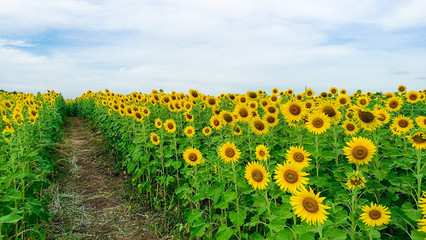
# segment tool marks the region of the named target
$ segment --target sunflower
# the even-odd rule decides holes
[[[315,111],[313,112],[307,116],[307,121],[305,124],[306,128],[311,132],[318,135],[323,133],[328,129],[330,128],[330,121],[329,117],[322,112],[320,111]]]
[[[331,87],[329,90],[330,94],[335,95],[339,94],[338,93],[338,89],[335,87]]]
[[[192,166],[197,166],[195,165],[200,164],[203,158],[201,153],[198,149],[194,148],[189,148],[185,150],[183,154],[183,157],[186,162]]]
[[[415,104],[413,103],[415,103],[421,100],[420,97],[421,97],[420,92],[412,90],[413,91],[409,91],[406,95],[406,98],[407,102]]]
[[[258,106],[258,102],[254,101],[249,101],[248,103],[248,107],[253,110],[257,110]]]
[[[187,137],[191,137],[194,136],[195,132],[195,131],[194,127],[190,126],[187,126],[184,130],[184,132]]]
[[[422,210],[422,214],[425,215],[426,215],[426,192],[423,192],[423,195],[419,200],[418,204],[421,210]]]
[[[349,105],[351,101],[349,97],[349,96],[346,95],[346,94],[343,94],[339,95],[336,99],[337,104],[339,104],[341,106],[345,106]]]
[[[378,119],[378,117],[376,113],[376,111],[365,110],[361,108],[356,108],[354,117],[357,121],[357,122],[360,126],[361,127],[366,130],[371,131],[375,129],[379,126],[381,125],[381,123]]]
[[[278,97],[278,95],[274,94],[269,97],[269,101],[272,103],[277,104],[281,103],[281,98]]]
[[[268,105],[269,103],[267,99],[261,99],[259,102],[260,107],[262,107],[262,108]]]
[[[245,170],[245,178],[252,187],[256,190],[256,189],[263,190],[265,189],[270,179],[269,180],[270,175],[266,170],[262,164],[255,162],[250,162],[246,165]]]
[[[267,133],[269,130],[268,126],[267,125],[263,120],[258,117],[254,117],[250,122],[250,127],[253,132],[258,135],[262,135]]]
[[[400,135],[404,134],[409,131],[414,127],[413,120],[408,117],[402,116],[404,115],[400,115],[394,118],[390,127],[390,128],[395,130],[395,133],[393,134]]]
[[[371,203],[371,206],[365,205],[362,209],[363,213],[360,216],[360,218],[366,226],[374,227],[377,226],[381,226],[385,224],[388,224],[390,220],[390,214],[391,214],[387,207],[384,207],[384,206]]]
[[[318,110],[322,112],[330,118],[330,121],[337,123],[341,120],[342,116],[342,115],[337,104],[332,100],[328,100],[320,103],[316,110]]]
[[[288,89],[286,92],[287,97],[288,96],[292,96],[294,93],[295,92],[291,89]]]
[[[188,122],[193,122],[194,120],[193,114],[192,116],[189,112],[186,111],[184,114],[185,120]]]
[[[278,94],[279,90],[277,88],[273,88],[271,91],[272,94]]]
[[[426,149],[426,132],[424,131],[416,131],[416,132],[411,135],[412,136],[407,136],[407,137],[410,141],[411,142],[413,147],[417,149]]]
[[[280,109],[281,113],[288,122],[297,122],[301,120],[305,116],[307,112],[304,104],[298,100],[292,99],[291,100],[281,106]]]
[[[262,90],[262,93],[259,93],[259,94],[253,91],[247,91],[246,94],[247,97],[252,100],[256,100],[259,96],[260,95],[264,92]]]
[[[293,194],[296,194],[296,192],[306,188],[305,187],[304,185],[308,183],[308,178],[306,177],[309,173],[301,172],[302,168],[291,163],[287,162],[288,163],[284,163],[284,165],[279,164],[278,163],[277,168],[274,172],[275,173],[274,177],[275,181],[282,191],[287,191]]]
[[[240,127],[236,127],[234,131],[234,134],[238,136],[242,134],[242,129],[241,131]]]
[[[310,164],[311,159],[309,157],[311,154],[303,149],[303,146],[299,147],[297,147],[291,146],[289,150],[287,150],[286,155],[286,160],[293,165],[302,169],[309,166]]]
[[[357,170],[356,172],[350,175],[347,182],[346,181],[346,185],[348,188],[349,189],[361,188],[365,186],[365,182],[366,182],[365,178],[362,175],[361,176]]]
[[[238,150],[236,146],[234,143],[226,142],[219,148],[219,157],[226,163],[237,163],[241,155],[241,153],[239,149]]]
[[[176,124],[173,119],[169,119],[164,122],[164,126],[165,130],[169,133],[174,133],[176,130]]]
[[[346,143],[349,146],[345,146],[343,150],[347,158],[349,163],[353,163],[358,165],[362,165],[367,164],[370,162],[376,151],[376,147],[374,145],[371,140],[361,137],[353,137],[352,140]]]
[[[251,110],[244,104],[238,104],[235,108],[233,112],[235,114],[238,116],[238,121],[244,122],[248,122],[250,120],[251,116],[250,112]]]
[[[315,93],[314,90],[313,90],[310,88],[309,88],[305,90],[305,96],[308,98],[312,98],[313,97]]]
[[[268,161],[266,160],[270,157],[268,149],[265,145],[262,144],[257,146],[255,152],[256,150],[255,155],[256,153],[256,158],[261,161]]]
[[[212,128],[216,130],[219,130],[222,126],[222,124],[219,117],[214,115],[214,116],[211,117],[209,121]]]
[[[424,116],[420,116],[415,119],[415,120],[417,124],[420,128],[426,129],[426,117]]]
[[[138,111],[134,111],[133,113],[133,117],[136,121],[141,122],[143,121],[143,115]]]
[[[158,135],[155,133],[151,133],[150,138],[151,142],[155,145],[158,145],[160,143],[160,139]]]
[[[235,119],[232,112],[226,111],[221,111],[220,115],[219,116],[221,120],[223,123],[233,125],[235,123]]]
[[[220,102],[219,101],[217,98],[209,96],[208,98],[207,96],[205,103],[206,101],[207,106],[211,108],[214,108],[219,105]]]
[[[394,97],[389,98],[386,102],[386,109],[390,112],[394,112],[398,111],[402,108],[403,104],[403,100],[399,97],[394,96]]]
[[[212,130],[211,129],[209,126],[207,126],[203,128],[202,131],[205,136],[206,136],[210,135]]]
[[[377,119],[383,124],[387,124],[390,120],[390,115],[388,111],[386,109],[382,108],[377,110],[376,109]]]
[[[406,91],[406,86],[402,85],[399,85],[397,91],[400,93],[405,93]]]
[[[295,196],[290,197],[290,203],[293,207],[293,210],[297,216],[301,218],[304,221],[311,225],[322,224],[328,219],[326,215],[330,214],[325,210],[331,208],[322,204],[325,198],[326,197],[319,197],[320,193],[315,194],[311,188],[308,192],[307,188],[300,191],[296,192]]]
[[[370,101],[368,97],[364,96],[360,97],[357,100],[357,105],[361,107],[367,107],[369,105]]]
[[[155,127],[158,129],[160,129],[162,126],[162,121],[158,118],[157,118],[154,123]]]
[[[275,104],[268,104],[267,106],[263,107],[264,110],[267,115],[268,113],[271,114],[278,115],[279,112],[278,111],[277,106],[276,108]]]
[[[359,129],[358,125],[354,122],[347,120],[345,121],[344,121],[342,125],[341,125],[344,130],[345,130],[345,134],[348,135],[356,135],[354,134],[358,133]]]
[[[418,219],[420,220],[416,220],[418,221],[418,226],[421,227],[417,230],[420,232],[426,232],[426,219]]]

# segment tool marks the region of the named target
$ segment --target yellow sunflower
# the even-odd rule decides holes
[[[361,108],[356,108],[354,117],[357,121],[357,122],[360,126],[361,127],[366,130],[369,131],[375,130],[377,127],[381,125],[381,123],[378,119],[378,117],[376,111],[365,110]]]
[[[214,97],[209,96],[208,98],[207,96],[205,103],[206,103],[208,107],[213,108],[214,108],[219,105],[220,101],[220,100]]]
[[[238,104],[235,108],[233,112],[235,114],[238,116],[238,121],[244,122],[248,122],[250,120],[251,116],[251,113],[250,115],[251,110],[244,104]]]
[[[288,162],[283,165],[279,164],[277,164],[277,169],[273,172],[275,173],[274,177],[275,181],[282,191],[287,191],[293,194],[296,194],[296,192],[305,189],[305,184],[307,184],[309,179],[306,177],[309,173],[301,172],[302,168],[291,163]]]
[[[210,135],[212,130],[211,129],[211,128],[207,126],[203,128],[202,131],[205,136],[209,136]]]
[[[269,180],[270,175],[266,170],[262,164],[255,162],[250,162],[246,165],[245,170],[245,178],[252,187],[256,190],[256,189],[263,190],[265,189],[270,179]]]
[[[240,127],[236,127],[234,131],[234,134],[238,136],[242,134],[242,129],[241,131]]]
[[[350,175],[347,182],[346,181],[346,185],[348,188],[349,189],[361,188],[365,186],[365,182],[366,182],[365,178],[362,175],[361,176],[357,170],[356,172]]]
[[[365,205],[364,205],[362,209],[363,213],[360,216],[360,218],[366,226],[374,227],[377,226],[381,226],[385,224],[388,224],[390,220],[390,214],[391,214],[387,207],[384,207],[384,206],[371,203],[371,206]]]
[[[358,165],[362,165],[367,164],[371,161],[376,151],[376,147],[374,145],[371,140],[361,137],[353,137],[350,141],[346,143],[349,146],[345,146],[343,150],[345,155],[348,159],[348,162],[351,163]]]
[[[405,93],[407,88],[405,88],[407,87],[403,85],[399,85],[397,91],[400,93]]]
[[[190,126],[187,126],[184,130],[184,132],[187,137],[191,137],[194,136],[195,132],[195,131],[194,127]]]
[[[339,95],[336,99],[337,104],[339,104],[341,106],[345,106],[349,105],[351,101],[349,97],[349,96],[346,95],[346,94],[343,94]]]
[[[234,143],[226,142],[220,147],[219,148],[219,157],[226,163],[234,163],[238,162],[239,158],[240,158],[241,154],[240,150],[238,149]]]
[[[423,196],[420,199],[418,203],[419,206],[422,211],[422,214],[425,215],[426,215],[426,192],[423,192]]]
[[[348,120],[347,120],[345,121],[344,121],[342,125],[341,125],[344,130],[345,130],[345,134],[348,135],[355,135],[357,132],[358,134],[359,128],[356,123]]]
[[[213,129],[218,130],[222,127],[222,124],[219,117],[214,115],[210,118],[210,125]]]
[[[235,123],[235,119],[232,112],[226,111],[221,111],[220,116],[219,114],[220,119],[223,123],[233,125]]]
[[[426,132],[424,131],[417,131],[412,134],[412,135],[406,137],[411,141],[413,147],[417,149],[426,149]]]
[[[323,133],[328,129],[330,128],[330,121],[329,117],[322,112],[320,111],[314,111],[307,116],[307,122],[305,123],[305,127],[311,132],[318,135]]]
[[[325,198],[326,197],[319,197],[320,193],[315,194],[311,188],[309,191],[306,189],[302,189],[302,190],[297,192],[295,195],[290,198],[290,203],[293,207],[293,210],[297,216],[301,218],[304,221],[311,225],[323,224],[327,219],[326,215],[330,214],[325,210],[331,208],[322,204]]]
[[[376,111],[377,119],[383,124],[387,124],[390,120],[390,115],[388,111],[386,109],[382,108],[377,110]]]
[[[255,154],[257,159],[261,161],[268,161],[266,160],[270,157],[268,149],[265,145],[261,144],[256,147]]]
[[[418,226],[421,227],[417,230],[420,232],[420,231],[422,232],[426,232],[426,218],[417,220],[418,222]]]
[[[158,118],[157,118],[154,123],[155,127],[158,129],[160,129],[162,126],[162,121]]]
[[[368,97],[364,96],[360,97],[357,100],[357,105],[361,107],[367,107],[369,105],[370,101]]]
[[[307,112],[304,104],[298,100],[292,99],[286,103],[282,105],[281,105],[280,109],[281,113],[288,122],[297,122],[301,120],[305,116]]]
[[[302,169],[309,166],[310,164],[311,159],[309,157],[311,154],[303,149],[303,146],[299,147],[297,147],[291,146],[289,150],[287,150],[286,155],[286,160],[293,165]]]
[[[309,88],[305,90],[305,96],[308,98],[312,98],[313,97],[315,93],[314,90],[313,90],[310,88]]]
[[[406,95],[405,94],[407,102],[415,104],[413,103],[415,103],[421,100],[420,98],[421,96],[420,92],[412,90],[413,91],[409,91]]]
[[[184,115],[186,121],[189,122],[193,122],[194,120],[193,114],[192,116],[189,112],[185,112]]]
[[[185,150],[183,154],[183,157],[186,162],[192,166],[197,166],[195,165],[200,164],[203,158],[201,153],[198,149],[194,148],[189,148]]]
[[[138,111],[134,111],[133,113],[133,117],[136,121],[141,122],[143,121],[143,115]]]
[[[278,115],[279,112],[276,106],[274,105],[276,104],[269,104],[263,107],[263,108],[266,114],[269,114]]]
[[[339,106],[333,101],[335,100],[328,100],[320,103],[316,110],[318,110],[322,112],[329,117],[331,121],[337,123],[341,120],[342,116],[341,112],[339,110]]]
[[[398,135],[402,135],[409,131],[414,127],[413,120],[408,117],[402,116],[404,115],[400,115],[394,118],[390,127],[391,129],[394,128],[395,130],[395,134]]]
[[[173,119],[169,119],[164,122],[164,126],[165,130],[169,133],[174,133],[176,130],[176,124]]]
[[[274,127],[279,124],[279,119],[277,115],[269,113],[265,114],[262,118],[262,120],[266,123],[268,127]]]
[[[151,142],[155,145],[159,145],[160,141],[160,140],[159,136],[155,133],[151,133],[150,138]]]
[[[263,120],[258,117],[255,117],[251,119],[250,123],[250,127],[253,132],[258,135],[262,135],[267,133],[269,130],[268,126],[267,125]]]
[[[426,129],[426,117],[424,116],[418,116],[415,120],[417,124],[420,128]]]
[[[336,87],[332,87],[329,89],[329,93],[333,95],[337,95],[338,93],[338,89]]]
[[[403,100],[399,97],[394,96],[394,97],[389,98],[386,102],[386,109],[390,112],[394,112],[398,111],[402,108],[403,104]]]

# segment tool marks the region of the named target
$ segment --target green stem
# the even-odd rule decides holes
[[[417,149],[417,182],[417,201],[419,202],[422,195],[421,193],[421,189],[422,177],[421,172],[422,168],[421,157],[421,149]]]
[[[319,159],[320,157],[318,155],[319,142],[318,141],[318,135],[315,135],[315,144],[314,142],[315,146],[316,160],[316,165],[315,163],[316,169],[316,176],[318,179],[319,175]]]
[[[270,216],[271,216],[270,203],[269,199],[268,198],[267,192],[265,189],[264,194],[265,201],[266,203],[267,211],[269,215]],[[274,235],[274,231],[270,228],[271,237],[275,236]]]
[[[239,208],[239,198],[237,186],[237,179],[236,175],[235,166],[234,162],[232,162],[233,178],[235,187],[235,191],[237,194],[236,204],[238,216],[239,216],[240,211]],[[237,226],[239,234],[239,239],[241,239],[241,230],[240,225]]]
[[[358,190],[354,189],[352,191],[352,204],[351,209],[352,213],[351,224],[351,239],[353,240],[355,239],[356,227],[356,223],[355,218],[357,207],[357,199],[358,201],[357,195],[357,191]]]

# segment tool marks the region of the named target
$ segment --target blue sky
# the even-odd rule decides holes
[[[153,89],[183,92],[193,88],[207,94],[216,95],[222,92],[241,92],[261,89],[269,91],[275,86],[281,90],[294,89],[296,93],[304,91],[305,86],[313,88],[316,92],[327,91],[332,86],[346,89],[351,92],[361,89],[365,91],[395,91],[398,85],[403,84],[410,89],[421,90],[426,88],[426,21],[422,10],[426,9],[426,2],[421,0],[404,1],[366,0],[355,1],[343,0],[298,1],[210,0],[201,1],[189,0],[124,1],[98,0],[87,1],[56,0],[16,1],[0,0],[0,88],[11,91],[42,92],[50,88],[60,92],[67,98],[75,98],[88,90],[97,91],[107,88],[115,92],[126,94],[134,91],[149,92]]]

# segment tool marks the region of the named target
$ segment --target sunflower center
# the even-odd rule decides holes
[[[346,129],[349,131],[351,131],[355,130],[355,126],[352,124],[347,124]]]
[[[269,106],[267,110],[269,111],[267,112],[274,113],[276,112],[276,108],[272,106],[270,108]]]
[[[294,115],[299,115],[301,113],[301,109],[300,106],[299,106],[296,104],[292,104],[289,109],[290,113]]]
[[[345,98],[341,98],[339,101],[340,104],[345,105],[347,103],[347,99]]]
[[[417,99],[417,95],[415,94],[411,94],[409,97],[410,100],[416,100]]]
[[[398,105],[398,101],[394,100],[392,100],[391,102],[390,100],[389,107],[392,108],[396,108]]]
[[[376,210],[371,210],[369,213],[369,217],[374,220],[376,220],[380,218],[381,216],[381,215],[380,211]]]
[[[267,154],[262,150],[260,150],[259,152],[259,156],[263,157]]]
[[[321,128],[324,124],[324,123],[323,119],[319,118],[315,118],[312,122],[314,127],[317,128]]]
[[[355,156],[355,158],[360,160],[365,158],[368,154],[368,149],[363,146],[357,146],[353,149],[352,154],[354,158]]]
[[[362,180],[361,178],[357,176],[353,176],[350,180],[351,184],[355,186],[358,186],[362,184]]]
[[[373,122],[374,118],[374,116],[371,112],[367,111],[359,111],[359,116],[360,120],[364,122],[365,123],[369,123]]]
[[[192,119],[194,117],[192,115],[188,114],[186,115],[188,119]]]
[[[386,115],[382,113],[380,113],[378,119],[378,120],[383,122],[384,121],[386,120]]]
[[[305,197],[303,200],[303,207],[304,207],[306,211],[313,213],[314,213],[318,212],[319,208],[317,201],[314,198],[310,197]]]
[[[422,134],[417,134],[412,137],[413,142],[418,143],[420,143],[421,144],[426,142],[426,138],[423,137]]]
[[[248,109],[243,109],[245,108],[239,110],[239,115],[242,117],[247,117],[249,114],[247,110]]]
[[[197,161],[197,155],[194,153],[190,153],[188,157],[189,160],[192,161]]]
[[[170,129],[174,129],[172,128],[174,127],[172,123],[168,123],[167,127]]]
[[[249,97],[255,99],[253,98],[257,98],[257,94],[253,92],[251,92],[247,95],[249,95]]]
[[[399,89],[398,87],[398,91],[403,92],[405,91],[405,88],[404,87],[400,87]]]
[[[261,130],[260,131],[265,129],[265,127],[263,123],[259,121],[256,121],[254,125],[257,130]]]
[[[135,116],[137,116],[135,117],[139,119],[142,118],[142,115],[138,112],[136,112]]]
[[[256,169],[252,171],[252,178],[257,182],[261,182],[263,179],[263,175],[261,171],[257,169]]]
[[[408,121],[407,121],[403,119],[399,121],[398,124],[401,128],[404,128],[408,126],[409,125]]]
[[[187,132],[188,134],[192,134],[192,129],[188,129]]]
[[[285,170],[284,176],[285,180],[289,183],[293,183],[297,182],[298,178],[298,174],[295,171],[291,170],[287,170],[286,172]]]
[[[234,157],[235,155],[235,150],[232,148],[227,148],[225,151],[225,155],[230,158]]]
[[[205,128],[205,132],[208,133],[211,131],[207,128],[206,130]]]
[[[157,136],[153,136],[153,138],[152,138],[154,142],[157,142],[158,141],[158,137]]]
[[[297,162],[302,162],[304,159],[304,155],[302,153],[298,152],[294,154],[293,159]]]
[[[211,105],[215,105],[216,103],[215,99],[209,99],[208,103]]]
[[[232,116],[230,114],[226,113],[225,115],[224,113],[223,119],[228,123],[232,122],[233,120]]]
[[[276,96],[272,96],[271,99],[271,101],[276,102],[278,100]]]
[[[271,116],[269,116],[268,118],[267,116],[267,120],[266,118],[267,122],[271,123],[271,124],[275,122],[275,117]]]
[[[308,107],[308,109],[312,107],[312,104],[309,102],[308,101],[305,105],[307,109]]]
[[[325,106],[323,109],[323,112],[329,117],[333,117],[337,114],[336,113],[333,107],[329,106]]]

